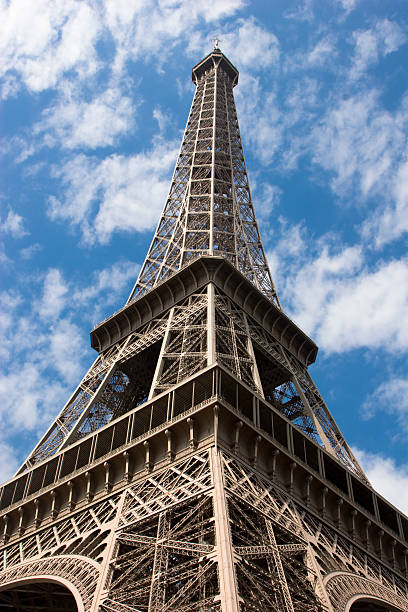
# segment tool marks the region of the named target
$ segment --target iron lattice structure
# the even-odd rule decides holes
[[[148,255],[126,305],[91,332],[91,342],[99,355],[52,425],[15,476],[1,487],[2,555],[0,559],[0,610],[139,612],[213,611],[246,612],[262,609],[289,612],[355,612],[408,610],[408,519],[373,491],[325,404],[307,369],[317,355],[317,347],[282,311],[263,250],[251,198],[233,96],[239,73],[217,48],[192,70],[196,91],[167,200]]]

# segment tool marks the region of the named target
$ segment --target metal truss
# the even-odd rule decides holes
[[[246,383],[268,400],[303,431],[310,438],[317,442],[365,481],[369,482],[345,440],[310,375],[307,368],[267,331],[233,303],[231,299],[219,292],[216,296],[217,313],[224,324],[217,327],[217,340],[227,348],[217,353],[217,358]],[[259,349],[262,354],[258,358],[259,366],[255,359],[254,347]]]
[[[172,467],[157,478],[150,477],[136,490],[127,490],[127,501],[123,507],[123,516],[117,536],[118,547],[115,558],[110,561],[113,569],[107,598],[103,602],[102,609],[111,611],[134,610],[164,611],[189,610],[254,610],[265,604],[270,610],[295,612],[323,610],[316,597],[306,564],[307,545],[304,539],[299,517],[290,500],[263,488],[263,495],[259,495],[259,484],[231,458],[227,458],[214,449],[197,455],[184,465]]]
[[[343,437],[305,366],[268,332],[224,294],[210,283],[206,288],[193,294],[106,351],[100,354],[62,411],[26,462],[22,469],[42,460],[153,397],[168,390],[207,366],[216,362],[221,363],[248,386],[271,403],[302,430],[309,437],[320,444],[335,457],[366,481],[364,474]]]
[[[245,612],[263,609],[279,612],[345,612],[347,602],[353,593],[368,593],[404,611],[408,605],[407,585],[379,561],[293,500],[292,496],[235,457],[219,450],[213,446],[144,476],[138,482],[130,483],[120,492],[72,511],[68,516],[39,528],[33,533],[5,546],[0,557],[0,585],[42,574],[76,587],[81,596],[85,611],[125,612],[228,611]]]
[[[301,352],[308,338],[284,333],[291,322],[283,315],[267,264],[252,203],[233,95],[238,73],[217,48],[192,71],[197,87],[165,207],[146,259],[128,302],[130,310],[145,304],[145,313],[123,329],[113,317],[109,340],[60,413],[19,471],[46,462],[31,472],[44,484],[32,489],[28,485],[30,474],[8,484],[22,495],[10,498],[10,516],[3,515],[3,548],[0,557],[0,608],[26,606],[50,611],[69,610],[72,602],[63,586],[72,591],[85,612],[257,612],[262,609],[280,612],[345,612],[353,595],[364,593],[399,610],[408,609],[407,586],[399,573],[401,546],[394,538],[403,533],[402,523],[393,525],[377,498],[377,515],[390,533],[383,550],[392,550],[393,561],[384,563],[381,531],[369,541],[379,542],[380,552],[370,550],[368,536],[355,538],[355,519],[349,532],[340,523],[342,498],[331,498],[331,522],[327,521],[324,480],[334,462],[316,448],[317,472],[312,462],[304,497],[302,481],[294,486],[293,471],[311,445],[283,416],[362,480],[368,482],[307,370],[309,350]],[[190,268],[191,285],[171,276],[203,255],[223,257],[272,302],[253,291],[239,303],[239,288],[229,281],[238,275],[224,262],[213,275],[212,265],[203,268],[201,281]],[[156,309],[142,299],[138,306],[132,302],[166,281]],[[70,461],[81,445],[90,447],[78,471]],[[41,577],[60,584],[57,590],[41,585],[30,590],[26,584]],[[44,478],[50,463],[64,467],[55,483]],[[363,518],[368,504],[361,509],[358,530],[367,534],[372,522]],[[349,476],[349,509],[359,502],[350,483],[358,480]],[[283,479],[275,478],[276,458],[281,452]],[[198,372],[208,385],[205,395],[197,379]],[[303,443],[304,455],[296,455],[296,439]],[[226,267],[230,268],[227,281],[216,278]],[[286,447],[279,438],[278,422],[285,431]],[[18,584],[20,589],[2,592],[3,586]],[[97,430],[128,413],[132,413],[101,431]],[[279,314],[269,326],[268,311]],[[259,315],[261,300],[266,303],[266,314]],[[63,449],[69,459],[52,457]],[[272,427],[262,426],[266,412]],[[25,505],[16,506],[26,490]],[[266,454],[266,438],[274,456]],[[218,421],[224,409],[229,420]],[[113,448],[116,429],[122,433]],[[235,427],[235,440],[226,429]],[[67,448],[81,439],[79,447]]]
[[[207,321],[208,299],[206,292],[193,295],[181,304],[172,308],[170,312],[161,350],[153,379],[150,395],[151,396],[166,390],[207,366]]]
[[[221,255],[230,261],[259,289],[280,308],[280,303],[273,283],[263,248],[252,202],[233,94],[234,81],[224,69],[222,52],[215,50],[212,55],[212,67],[195,81],[197,86],[167,200],[149,251],[136,283],[129,297],[130,303],[200,255]]]
[[[44,460],[137,406],[168,390],[207,366],[219,361],[254,391],[269,401],[305,433],[362,478],[367,480],[336,424],[304,365],[280,342],[225,295],[211,284],[191,295],[101,352],[58,416],[22,466],[20,472]],[[197,86],[167,201],[149,252],[128,302],[132,302],[201,255],[218,255],[228,260],[280,309],[280,304],[269,272],[252,203],[233,95],[238,73],[216,48],[208,58],[205,70],[193,70]]]
[[[32,452],[19,472],[51,456],[71,443],[94,431],[148,399],[157,357],[156,353],[148,353],[147,349],[163,342],[170,319],[174,330],[183,329],[206,307],[206,296],[198,295],[185,301],[161,317],[156,318],[109,349],[99,355],[51,426]],[[164,354],[163,361],[168,356]]]

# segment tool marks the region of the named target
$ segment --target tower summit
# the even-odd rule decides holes
[[[408,519],[372,489],[323,400],[307,369],[317,356],[317,345],[284,314],[269,271],[252,202],[233,94],[239,73],[217,46],[192,71],[196,89],[166,203],[145,261],[126,305],[91,331],[91,343],[99,355],[59,414],[15,476],[0,488],[2,551],[0,567],[0,608],[7,610],[138,612],[222,611],[227,612],[270,610],[289,612],[400,612],[408,609]]]

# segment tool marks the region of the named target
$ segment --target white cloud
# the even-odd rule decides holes
[[[408,434],[408,378],[393,377],[379,385],[375,391],[367,397],[363,405],[363,412],[366,418],[371,418],[378,412],[385,412],[396,417],[400,427],[400,433]]]
[[[282,193],[281,188],[276,185],[273,185],[269,183],[263,183],[258,187],[257,187],[255,199],[256,199],[256,212],[258,220],[267,225],[271,220],[271,213],[279,204]]]
[[[63,386],[59,381],[54,381],[45,377],[45,372],[41,364],[27,362],[19,365],[18,369],[0,375],[0,395],[2,403],[1,415],[3,421],[8,422],[13,429],[21,431],[37,429],[49,424],[50,419],[62,408],[61,401],[68,393],[68,388]],[[20,384],[24,379],[24,387]]]
[[[353,40],[355,44],[355,50],[351,68],[348,76],[353,80],[360,78],[370,65],[376,63],[379,59],[395,51],[406,41],[406,37],[398,24],[385,19],[376,23],[375,28],[368,30],[360,30],[353,33]]]
[[[128,60],[156,56],[158,69],[173,45],[181,40],[188,41],[195,26],[203,21],[208,24],[233,14],[244,6],[244,0],[203,0],[199,3],[194,0],[178,0],[174,2],[127,0],[104,1],[92,0],[85,2],[78,0],[39,0],[34,3],[30,0],[3,0],[0,5],[0,73],[4,78],[3,97],[15,95],[20,83],[35,92],[57,87],[61,79],[68,75],[70,79],[83,81],[93,77],[100,67],[97,44],[107,39],[114,40],[114,58],[111,66],[114,73],[121,73]]]
[[[14,312],[20,304],[23,298],[15,292],[5,292],[0,293],[0,335],[1,339],[0,346],[0,358],[5,363],[10,357],[12,346],[13,348],[12,340],[9,336],[10,330],[12,330],[14,322]]]
[[[335,43],[337,43],[335,34],[331,32],[330,34],[325,33],[322,38],[314,38],[310,41],[306,41],[306,47],[296,51],[283,55],[282,60],[282,68],[286,76],[297,72],[297,80],[290,84],[291,89],[303,77],[309,74],[312,69],[313,72],[320,69],[328,70],[338,73],[339,67],[338,50]],[[322,36],[319,31],[318,36]]]
[[[334,287],[334,294],[330,302],[326,306],[323,320],[318,325],[318,340],[326,350],[338,352],[343,350],[361,347],[382,348],[389,351],[408,350],[408,329],[405,323],[405,316],[408,306],[408,260],[396,261],[391,261],[381,264],[373,271],[364,270],[354,278],[346,281],[342,280],[338,287]]]
[[[244,6],[244,0],[220,0],[216,2],[205,0],[198,2],[194,0],[187,0],[168,3],[149,0],[144,2],[119,0],[115,2],[106,1],[104,7],[104,20],[115,41],[116,53],[113,69],[116,74],[122,71],[127,60],[150,56],[156,56],[158,70],[163,65],[173,45],[184,39],[189,50],[193,49],[192,39],[198,40],[194,27],[203,20],[208,24],[233,14]]]
[[[266,68],[279,62],[280,53],[279,46],[279,41],[275,35],[256,22],[254,18],[240,19],[234,26],[234,31],[223,33],[220,45],[221,49],[228,57],[235,58],[242,70],[251,66],[251,72]]]
[[[360,205],[370,200],[369,218],[359,228],[365,242],[377,248],[392,240],[400,238],[408,229],[408,173],[406,159],[406,134],[408,126],[408,99],[406,95],[393,111],[383,106],[381,89],[364,89],[345,83],[327,99],[321,82],[304,69],[333,65],[332,59],[336,54],[334,35],[327,35],[302,54],[298,53],[284,59],[283,68],[287,75],[296,74],[296,80],[286,79],[286,85],[275,84],[272,92],[263,90],[261,78],[243,73],[237,95],[237,104],[244,141],[251,145],[251,152],[265,165],[272,165],[285,174],[296,167],[301,156],[312,161],[316,182],[328,181],[333,192],[345,202]],[[369,59],[369,40],[373,40],[372,52],[382,57],[394,50],[405,40],[399,25],[383,19],[372,30],[358,33],[361,49],[365,49],[365,61]],[[320,173],[322,169],[328,173],[328,177]]]
[[[377,62],[379,53],[378,44],[378,38],[375,32],[369,30],[367,31],[362,31],[354,33],[355,53],[353,60],[353,64],[349,74],[349,77],[354,80],[358,79],[370,64]]]
[[[157,121],[159,129],[159,136],[164,137],[164,135],[169,126],[175,121],[171,114],[163,111],[159,106],[153,109],[152,117]]]
[[[173,165],[177,155],[176,144],[162,141],[158,139],[151,150],[128,157],[116,155],[109,156],[100,162],[82,155],[77,156],[60,168],[54,170],[56,178],[61,178],[66,187],[64,202],[50,197],[49,215],[53,219],[66,219],[75,225],[80,224],[85,242],[90,243],[96,242],[107,243],[114,232],[142,231],[154,227],[164,204],[168,190],[170,169]]]
[[[242,82],[237,97],[237,103],[241,126],[245,135],[245,140],[251,144],[254,152],[260,161],[264,164],[269,164],[279,153],[283,144],[285,125],[285,119],[277,102],[276,92],[269,92],[265,94],[260,105],[260,88],[259,79],[247,75],[243,75]],[[258,117],[254,122],[254,116]]]
[[[314,19],[313,4],[313,0],[301,0],[297,2],[294,8],[288,9],[284,15],[288,19],[294,19],[300,21],[311,21]]]
[[[358,2],[358,0],[336,0],[342,7],[347,13],[352,11],[356,6]]]
[[[20,250],[20,255],[21,259],[26,260],[28,260],[32,258],[37,252],[41,251],[42,247],[39,243],[35,243],[31,245]]]
[[[14,448],[4,440],[0,440],[0,482],[4,482],[8,479],[15,473],[19,466],[19,464],[15,448]]]
[[[73,304],[83,305],[87,304],[90,322],[94,325],[111,314],[111,310],[112,306],[118,306],[117,300],[119,295],[125,292],[129,294],[138,275],[140,269],[140,265],[130,261],[120,261],[107,268],[95,272],[87,287],[75,289],[72,294],[72,298]]]
[[[117,137],[133,129],[136,110],[129,97],[123,95],[118,88],[111,87],[95,97],[89,102],[82,100],[78,92],[74,92],[67,86],[58,104],[46,109],[43,113],[43,120],[33,127],[34,135],[45,135],[45,145],[52,146],[57,144],[64,148],[72,149],[79,147],[94,149],[103,146],[113,145]]]
[[[306,58],[305,64],[308,64],[310,66],[321,66],[325,64],[329,59],[333,59],[337,54],[332,38],[328,36],[318,41],[311,51],[306,54]]]
[[[403,512],[408,515],[408,464],[397,465],[393,459],[359,449],[354,447],[353,451],[375,490]]]
[[[38,312],[42,318],[53,320],[57,319],[65,305],[68,292],[68,288],[59,269],[49,269],[44,280],[43,293],[42,298],[38,305]]]
[[[63,382],[73,384],[78,383],[84,373],[81,366],[82,358],[85,352],[84,339],[77,325],[68,319],[64,318],[59,320],[56,324],[51,327],[49,350],[50,357],[53,361],[53,366]],[[72,359],[72,355],[76,355],[77,359]]]
[[[363,235],[367,241],[373,238],[376,248],[381,247],[387,243],[399,238],[403,234],[408,231],[408,163],[402,163],[393,178],[391,190],[392,201],[386,205],[377,209],[375,214],[368,218],[365,222],[363,228]]]
[[[16,73],[28,89],[37,92],[56,85],[61,76],[70,71],[75,72],[81,79],[93,75],[99,67],[94,46],[102,28],[97,11],[90,4],[72,0],[54,2],[47,0],[39,0],[34,3],[29,0],[14,0],[0,3],[0,73],[6,77],[6,88],[2,94],[15,93],[16,86],[15,79]]]
[[[332,189],[343,197],[355,184],[364,198],[377,190],[385,193],[389,187],[390,174],[393,166],[403,153],[405,145],[405,132],[408,119],[408,114],[403,103],[400,110],[394,115],[381,108],[378,100],[379,92],[372,90],[340,101],[336,106],[329,109],[319,124],[313,129],[309,145],[313,155],[313,161],[334,175],[331,184]]]
[[[281,231],[282,237],[274,249],[268,255],[276,285],[285,308],[303,329],[314,337],[320,347],[328,353],[339,352],[359,348],[381,348],[390,352],[408,350],[408,329],[405,322],[408,305],[408,259],[380,262],[374,269],[366,265],[363,249],[359,246],[337,247],[332,238],[325,236],[314,245],[297,226],[286,229],[284,225]]]
[[[10,428],[10,433],[28,431],[43,427],[61,406],[62,399],[69,391],[55,369],[55,357],[50,350],[52,332],[37,315],[36,305],[31,309],[28,296],[36,283],[36,278],[26,279],[27,287],[24,296],[16,293],[12,294],[4,292],[0,297],[2,312],[0,319],[0,338],[1,352],[9,366],[4,367],[0,375],[0,394],[1,400],[0,423]],[[70,358],[74,364],[79,362],[79,356],[71,351]],[[65,340],[69,345],[69,336]]]
[[[299,252],[303,249],[307,254],[307,246],[297,226],[284,233],[285,236],[275,249],[275,255],[277,259],[275,275],[278,286],[283,286],[282,299],[290,304],[289,308],[302,329],[314,334],[318,334],[328,314],[328,310],[340,283],[345,284],[362,265],[362,257],[361,250],[357,247],[349,247],[339,251],[331,250],[328,245],[322,244],[315,259],[308,257],[304,260],[298,258]],[[285,257],[292,256],[293,265],[288,270],[282,266],[282,255],[284,251]],[[325,349],[334,335],[330,332],[330,337],[323,340]],[[289,245],[291,250],[287,250]],[[319,338],[320,343],[323,338]]]
[[[28,234],[24,227],[24,222],[23,217],[11,209],[9,209],[7,216],[4,221],[0,221],[0,231],[6,234],[10,234],[13,238],[20,238]]]
[[[286,172],[296,166],[299,155],[305,152],[310,143],[309,130],[315,118],[316,109],[319,103],[319,82],[314,78],[304,76],[297,78],[281,102],[277,89],[272,91],[262,91],[260,78],[243,73],[237,95],[238,114],[245,142],[249,142],[253,153],[264,166],[274,163],[278,170]]]

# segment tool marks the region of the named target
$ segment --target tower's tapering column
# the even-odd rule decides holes
[[[130,303],[154,287],[161,281],[170,277],[189,262],[203,255],[222,256],[234,265],[260,290],[280,308],[280,304],[271,276],[261,241],[250,192],[233,93],[233,89],[238,81],[238,71],[217,48],[193,68],[193,80],[197,88],[189,116],[167,200],[148,254],[129,298]]]

